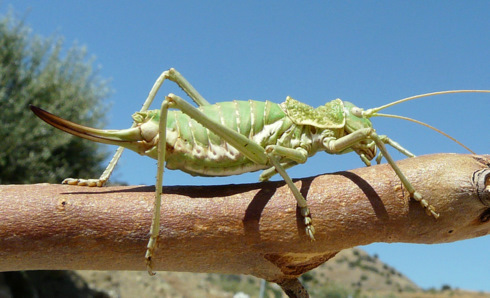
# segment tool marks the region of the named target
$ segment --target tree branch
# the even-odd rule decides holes
[[[307,198],[316,231],[316,242],[309,242],[293,197],[283,182],[219,186],[165,187],[162,210],[161,232],[154,260],[155,270],[249,274],[285,285],[305,272],[318,266],[343,249],[375,242],[442,243],[487,235],[490,229],[490,155],[437,154],[403,160],[398,164],[417,190],[442,214],[438,220],[426,215],[421,205],[410,198],[391,168],[387,164],[298,180],[296,184]],[[144,257],[152,215],[155,187],[134,186],[94,188],[60,185],[37,184],[33,185],[0,185],[0,271],[47,269],[139,270],[145,270]]]

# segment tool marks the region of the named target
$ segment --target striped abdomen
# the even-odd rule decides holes
[[[168,111],[167,130],[166,166],[170,169],[178,169],[193,175],[208,176],[224,176],[244,173],[268,168],[268,165],[258,165],[243,156],[240,152],[193,119],[177,110]],[[258,144],[264,147],[270,144],[275,144],[280,137],[294,126],[279,105],[268,101],[263,102],[251,100],[247,101],[239,101],[223,102],[212,105],[198,107],[207,117],[253,140]]]

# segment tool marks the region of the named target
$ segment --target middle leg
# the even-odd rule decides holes
[[[310,213],[305,199],[294,184],[282,165],[277,159],[278,156],[285,157],[297,163],[304,163],[307,158],[307,152],[303,148],[293,149],[280,146],[269,146],[265,149],[254,141],[232,129],[210,119],[202,112],[181,98],[170,93],[165,99],[172,103],[172,107],[177,108],[194,119],[202,125],[220,137],[252,161],[261,165],[271,165],[280,174],[290,188],[300,207],[302,216],[305,218],[306,232],[309,237],[314,241],[314,229],[311,222]]]

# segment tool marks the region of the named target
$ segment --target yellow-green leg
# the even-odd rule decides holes
[[[289,186],[301,209],[301,213],[305,219],[306,233],[314,241],[314,231],[306,201],[276,158],[277,155],[286,155],[294,160],[306,161],[306,156],[304,152],[278,146],[269,152],[252,140],[227,127],[215,122],[209,118],[198,109],[183,99],[173,94],[169,94],[163,102],[161,109],[159,128],[158,157],[158,171],[156,185],[154,211],[152,223],[150,231],[150,238],[145,256],[148,272],[153,275],[153,269],[152,260],[154,256],[160,229],[160,212],[166,144],[166,125],[168,110],[170,108],[175,108],[180,110],[220,137],[239,151],[245,156],[257,164],[274,166],[275,169],[283,178]]]
[[[151,90],[140,111],[141,112],[146,112],[153,102],[156,95],[165,80],[170,80],[176,83],[182,90],[186,92],[193,101],[200,106],[210,105],[185,78],[175,69],[171,68],[161,74],[155,82]],[[121,156],[124,148],[119,146],[110,162],[102,174],[98,179],[67,178],[63,180],[62,184],[76,185],[80,186],[101,187],[107,182]],[[136,124],[133,122],[131,128],[135,128]]]
[[[434,207],[427,202],[419,192],[417,192],[410,182],[402,172],[386,149],[385,143],[389,144],[402,153],[412,158],[414,155],[404,148],[386,136],[378,136],[373,128],[365,128],[356,131],[346,136],[336,139],[332,139],[324,141],[324,145],[329,153],[337,153],[351,147],[355,144],[363,140],[372,139],[375,143],[380,151],[381,156],[385,157],[388,163],[393,169],[400,180],[412,197],[424,207],[428,215],[432,216],[437,219],[439,216]]]

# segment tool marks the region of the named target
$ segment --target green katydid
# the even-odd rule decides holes
[[[65,179],[62,183],[85,186],[103,186],[109,178],[124,149],[127,148],[157,160],[157,175],[153,219],[150,230],[150,238],[145,256],[148,273],[153,274],[152,263],[160,228],[160,212],[164,166],[200,176],[226,176],[261,170],[260,180],[265,181],[277,173],[282,176],[298,203],[308,237],[313,241],[315,232],[307,203],[284,169],[303,163],[318,151],[324,151],[330,154],[342,154],[354,151],[368,167],[379,151],[376,161],[380,163],[382,156],[386,159],[412,198],[419,202],[430,216],[440,217],[436,211],[413,186],[401,171],[385,148],[386,143],[408,157],[415,157],[412,153],[386,136],[377,134],[369,118],[377,116],[392,117],[413,121],[434,129],[427,124],[405,117],[377,113],[382,109],[413,99],[441,94],[472,92],[490,92],[490,90],[458,90],[437,92],[408,97],[380,107],[364,110],[348,102],[337,99],[315,109],[288,96],[285,102],[278,104],[267,101],[234,101],[209,104],[181,74],[173,68],[162,73],[153,86],[141,110],[133,115],[134,122],[131,128],[122,130],[102,130],[85,127],[65,120],[36,107],[30,106],[34,113],[49,124],[71,134],[93,141],[120,146],[108,166],[99,179]],[[148,110],[162,84],[167,79],[174,81],[199,107],[194,106],[174,94],[167,95],[159,110]],[[456,141],[445,133],[436,130],[441,133]]]

